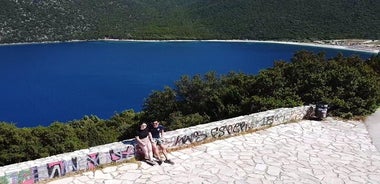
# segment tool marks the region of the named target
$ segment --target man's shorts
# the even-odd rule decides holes
[[[153,138],[153,140],[157,145],[161,145],[163,142],[161,138]]]

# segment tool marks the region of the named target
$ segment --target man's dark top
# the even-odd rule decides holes
[[[145,130],[140,130],[140,129],[136,131],[136,136],[140,137],[139,138],[139,139],[143,139],[147,137],[149,134],[149,129],[147,128],[143,129]]]
[[[152,127],[150,131],[152,135],[153,138],[160,138],[160,132],[164,130],[164,127],[162,125],[158,125],[158,127],[156,128]]]

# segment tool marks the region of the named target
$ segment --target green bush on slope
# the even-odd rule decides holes
[[[106,121],[95,116],[86,116],[81,119],[64,123],[56,122],[47,127],[19,128],[10,123],[0,122],[0,166],[39,158],[57,154],[109,143],[134,137],[135,131],[141,121],[150,122],[154,120],[160,120],[170,130],[196,125],[228,118],[276,108],[313,104],[321,102],[329,104],[331,108],[328,112],[334,116],[346,117],[367,115],[374,112],[380,104],[380,56],[375,56],[367,60],[363,60],[357,57],[344,57],[340,55],[327,60],[324,55],[302,51],[295,54],[290,63],[277,61],[273,67],[262,71],[256,75],[248,75],[241,73],[231,73],[219,76],[215,72],[210,72],[204,75],[184,76],[176,82],[175,88],[166,87],[161,91],[155,91],[146,99],[142,113],[129,110],[116,114]]]

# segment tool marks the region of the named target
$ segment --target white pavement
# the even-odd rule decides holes
[[[368,132],[364,123],[358,122],[346,122],[329,119],[326,121],[312,121],[306,120],[295,123],[281,125],[257,132],[229,138],[177,151],[171,153],[172,160],[177,163],[173,165],[166,164],[151,166],[142,162],[140,166],[136,163],[126,163],[76,175],[55,180],[47,183],[54,184],[63,184],[67,183],[80,184],[88,184],[103,183],[116,184],[139,183],[219,183],[320,183],[336,184],[343,183],[380,183],[380,154],[371,142]]]
[[[380,151],[380,107],[375,113],[368,117],[367,118],[365,122],[366,123],[369,134],[372,140],[373,145],[374,144],[378,151]]]

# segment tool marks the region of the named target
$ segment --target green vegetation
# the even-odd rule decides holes
[[[0,121],[0,166],[34,159],[118,141],[134,137],[134,133],[138,126],[139,122],[144,121],[160,120],[167,128],[171,130],[228,118],[281,107],[290,107],[321,102],[329,104],[331,108],[328,113],[333,116],[339,116],[345,118],[367,115],[374,112],[380,105],[380,55],[375,56],[367,60],[363,60],[357,57],[344,57],[340,55],[330,59],[326,59],[323,53],[315,54],[304,51],[295,54],[290,62],[279,61],[271,68],[262,71],[256,75],[248,75],[241,73],[230,73],[226,75],[219,76],[215,73],[211,72],[204,75],[184,76],[175,83],[175,88],[166,87],[161,91],[155,91],[146,99],[142,113],[129,110],[116,114],[106,121],[95,116],[86,116],[79,120],[74,120],[66,123],[56,122],[47,127],[18,128],[13,124]]]
[[[139,122],[144,121],[161,120],[164,125],[170,129],[175,129],[281,107],[292,107],[305,104],[326,103],[331,106],[329,114],[346,118],[367,115],[375,111],[380,104],[380,55],[364,61],[356,57],[344,57],[340,55],[327,60],[322,53],[298,52],[290,63],[279,61],[272,68],[262,71],[256,76],[239,73],[231,73],[221,76],[211,72],[204,75],[184,76],[176,82],[174,89],[166,87],[161,91],[155,91],[146,99],[142,113],[129,110],[116,114],[106,121],[95,116],[86,116],[81,119],[68,122],[54,122],[49,127],[18,128],[13,124],[0,121],[0,166],[39,158],[117,141],[132,138]],[[60,0],[53,1],[33,0],[0,0],[0,43],[82,40],[107,38],[126,39],[230,39],[295,40],[337,39],[346,38],[380,39],[380,8],[378,0],[355,1],[351,0],[321,0],[317,1],[299,0],[221,0],[217,1],[207,0],[168,0],[164,1],[146,0]]]
[[[376,55],[366,62],[358,57],[344,57],[340,55],[330,59],[326,59],[323,53],[315,54],[304,51],[295,54],[290,63],[282,61],[276,62],[273,68],[261,71],[257,76],[235,73],[231,73],[227,75],[218,77],[215,73],[208,73],[202,77],[198,75],[192,77],[184,76],[176,83],[176,89],[166,88],[162,91],[153,92],[145,102],[142,117],[149,121],[157,119],[167,122],[166,126],[173,129],[179,127],[196,125],[208,121],[213,121],[261,111],[283,107],[292,107],[307,104],[326,103],[330,105],[329,115],[347,118],[366,115],[374,112],[380,104],[380,75],[379,71],[380,57]]]
[[[380,8],[378,0],[355,1],[351,0],[321,0],[317,1],[299,0],[222,0],[218,1],[206,0],[168,0],[164,1],[148,0],[67,0],[46,1],[40,0],[0,0],[0,43],[53,41],[79,39],[83,40],[104,38],[133,39],[223,39],[304,40],[353,38],[372,39],[380,39]]]

